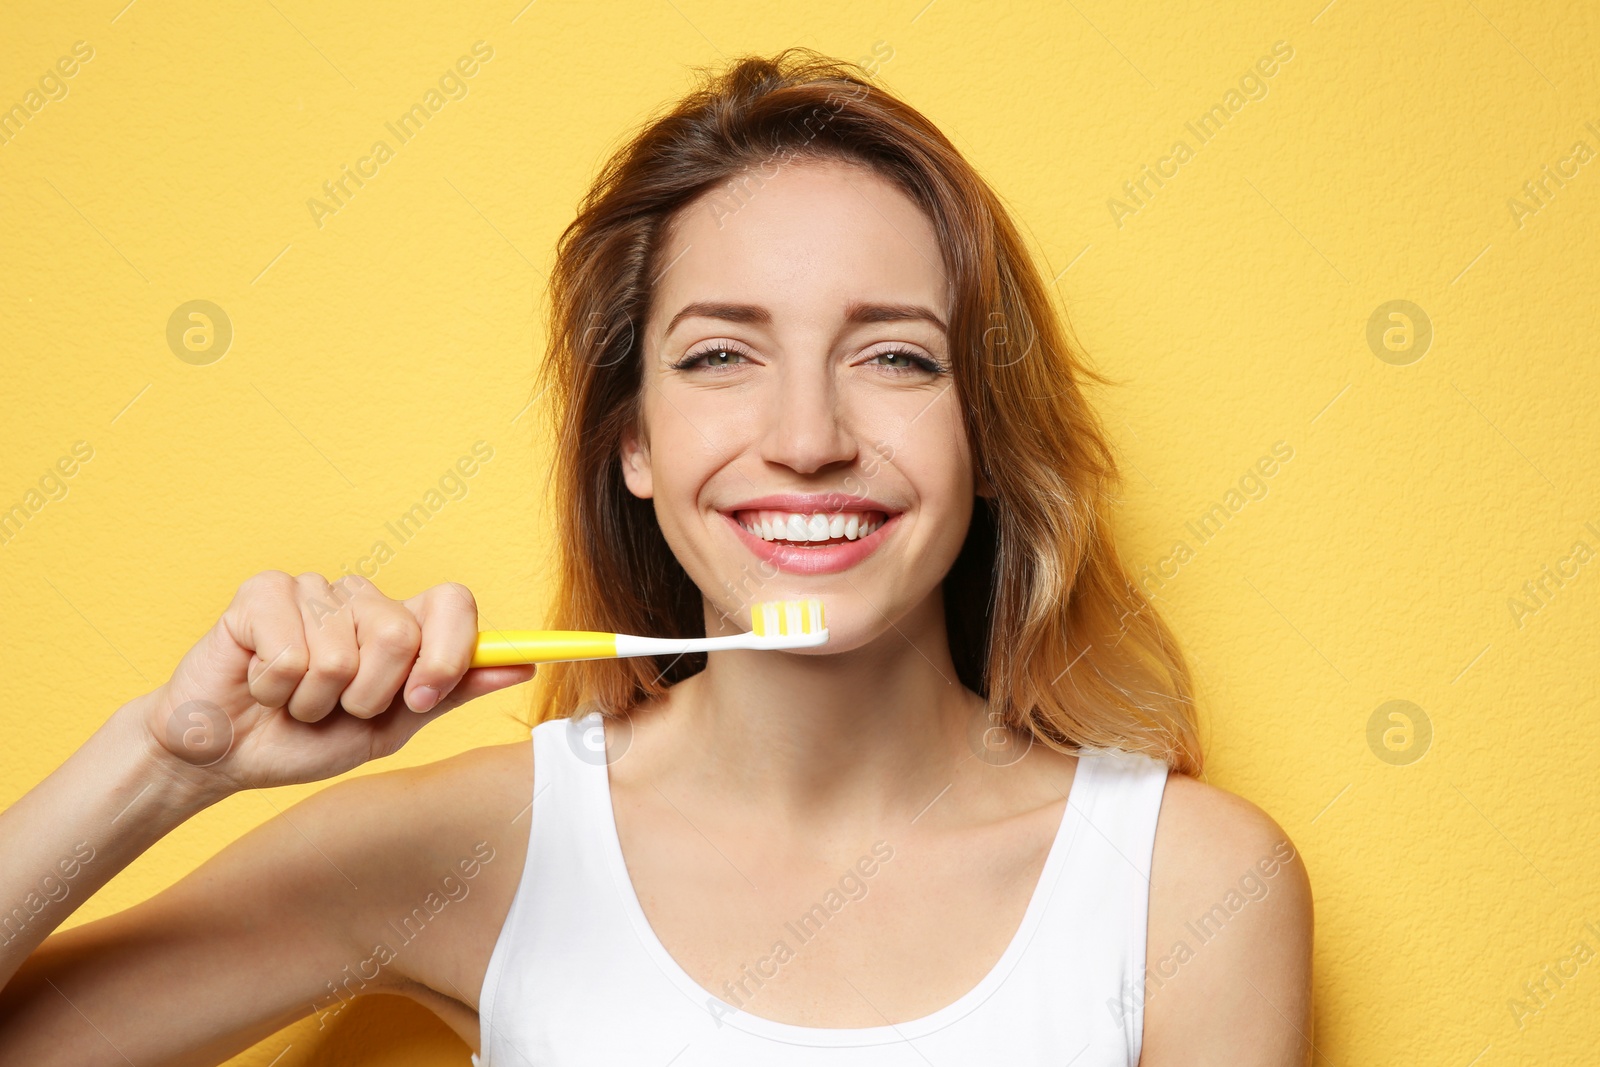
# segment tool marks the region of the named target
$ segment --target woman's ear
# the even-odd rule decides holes
[[[653,494],[653,480],[650,468],[649,448],[647,442],[641,441],[635,427],[630,427],[622,434],[620,458],[625,485],[634,496],[641,499],[650,499]]]

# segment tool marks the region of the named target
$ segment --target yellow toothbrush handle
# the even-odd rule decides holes
[[[616,634],[590,631],[540,630],[498,631],[479,632],[471,667],[496,666],[617,657]]]

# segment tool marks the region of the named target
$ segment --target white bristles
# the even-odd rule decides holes
[[[762,636],[790,636],[819,633],[825,629],[823,603],[818,597],[798,600],[758,602],[752,605],[752,633]]]
[[[668,639],[620,634],[615,635],[615,656],[620,657],[651,655],[680,655],[685,653],[740,649],[777,650],[805,648],[823,645],[829,640],[822,600],[817,597],[794,600],[758,602],[751,605],[751,628],[749,632],[706,638]]]

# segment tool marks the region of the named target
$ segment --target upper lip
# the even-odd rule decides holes
[[[903,510],[879,501],[846,493],[792,494],[773,494],[747,500],[721,509],[727,513],[752,510],[776,510],[801,514],[879,511],[891,517]]]

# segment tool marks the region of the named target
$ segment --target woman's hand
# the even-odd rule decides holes
[[[245,581],[215,626],[186,654],[167,683],[130,704],[157,760],[203,788],[223,793],[326,779],[397,750],[427,723],[464,702],[533,677],[533,665],[469,669],[478,630],[476,603],[465,586],[445,582],[404,601],[391,600],[364,578],[345,576],[332,584],[320,575],[265,571]]]

